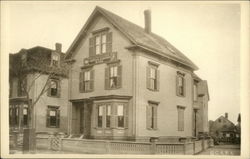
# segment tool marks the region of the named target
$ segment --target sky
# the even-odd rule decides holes
[[[62,43],[62,49],[66,52],[72,42],[83,26],[95,7],[97,5],[106,9],[134,23],[144,27],[144,16],[143,11],[150,8],[152,19],[152,32],[156,33],[164,38],[182,52],[197,65],[200,69],[195,73],[208,82],[210,99],[209,104],[209,120],[215,120],[226,112],[229,114],[229,119],[236,124],[238,115],[240,111],[240,28],[240,20],[241,12],[239,4],[208,3],[172,2],[166,2],[162,1],[154,2],[145,1],[133,2],[119,1],[105,2],[101,1],[91,2],[75,1],[77,2],[62,1],[58,2],[54,1],[35,2],[29,1],[25,2],[21,1],[14,2],[10,1],[4,1],[1,5],[1,17],[2,23],[1,33],[2,39],[1,54],[15,53],[24,48],[30,48],[38,45],[53,49],[56,42]]]

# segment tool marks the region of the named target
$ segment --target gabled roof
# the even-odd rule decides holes
[[[38,46],[28,49],[22,49],[17,53],[13,54],[9,54],[9,64],[10,74],[14,76],[18,74],[18,71],[27,72],[31,71],[35,71],[47,73],[52,71],[53,72],[58,75],[67,76],[67,75],[66,63],[63,62],[65,55],[65,54],[61,52],[59,53],[61,61],[60,63],[60,67],[52,67],[51,64],[51,54],[56,51],[54,50],[39,46]],[[22,61],[22,56],[25,56],[25,64],[23,65],[21,61]]]
[[[87,30],[91,23],[97,15],[101,15],[104,17],[113,25],[127,37],[135,46],[149,50],[158,54],[166,57],[172,60],[176,61],[189,67],[193,69],[193,70],[197,70],[199,68],[182,53],[167,41],[163,38],[151,32],[152,33],[146,33],[144,29],[144,28],[141,27],[121,17],[102,8],[97,6],[94,10],[81,30],[71,45],[66,53],[66,59],[70,59],[74,51],[74,50],[83,38],[84,37]]]

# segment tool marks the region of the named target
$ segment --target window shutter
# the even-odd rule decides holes
[[[47,111],[46,120],[46,127],[50,127],[50,117],[49,112],[50,114],[50,109],[48,107]]]
[[[156,76],[157,80],[156,78],[157,83],[156,86],[156,90],[159,91],[160,87],[160,70],[157,70],[157,75]]]
[[[56,111],[56,127],[59,128],[60,126],[60,110],[58,108]]]
[[[84,87],[84,83],[83,82],[84,76],[84,72],[80,72],[79,77],[79,92],[81,93],[85,90],[83,89]]]
[[[128,128],[128,114],[129,113],[128,109],[129,111],[128,106],[126,103],[124,106],[124,123],[125,121],[124,126],[126,128]]]
[[[146,71],[146,83],[147,89],[151,89],[150,82],[150,67],[147,66]]]
[[[95,56],[95,37],[91,37],[90,39],[89,37],[89,56],[92,57],[90,56]]]
[[[112,51],[112,32],[108,32],[110,33],[107,33],[107,44],[106,51],[107,53],[111,53]]]
[[[149,129],[150,129],[151,123],[150,125],[151,121],[151,117],[152,113],[150,108],[152,107],[148,105],[147,107],[146,105],[146,128]]]
[[[94,70],[91,70],[90,73],[90,90],[93,91],[94,89]]]
[[[183,131],[184,129],[184,109],[178,108],[178,131]]]
[[[118,127],[118,120],[117,109],[117,105],[116,104],[113,106],[114,110],[113,108],[114,120],[114,128]]]
[[[183,76],[183,96],[185,96],[185,78]]]
[[[157,129],[157,122],[158,114],[157,109],[158,111],[158,106],[154,106],[153,110],[154,108],[154,129]]]
[[[61,81],[59,79],[57,82],[58,89],[57,87],[58,91],[57,89],[57,97],[59,97],[60,99],[61,93]]]
[[[178,81],[179,83],[178,78],[178,74],[176,77],[176,95],[179,95],[179,86]]]
[[[49,79],[48,84],[47,96],[51,96],[51,79],[50,81]]]
[[[23,115],[23,105],[22,105],[18,108],[20,108],[20,115],[19,113],[20,117],[20,124],[22,128],[24,124]]]
[[[93,106],[92,113],[93,111],[93,119],[92,117],[93,121],[93,127],[97,127],[97,120],[98,116],[97,111],[97,107],[95,103]]]
[[[105,88],[106,90],[110,88],[109,78],[110,74],[109,72],[110,70],[108,66],[106,69],[105,67]]]
[[[122,65],[118,66],[117,70],[118,68],[117,77],[117,87],[120,88],[122,87],[122,66],[120,66]]]

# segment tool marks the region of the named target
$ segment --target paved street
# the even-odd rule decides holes
[[[208,149],[196,155],[230,155],[228,156],[234,155],[232,156],[240,155],[240,146],[238,145],[217,145],[211,148],[208,148]]]

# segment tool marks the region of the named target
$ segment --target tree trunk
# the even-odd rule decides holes
[[[31,101],[28,100],[28,109],[29,107],[28,116],[28,128],[24,129],[23,134],[24,132],[23,137],[23,152],[26,153],[35,153],[36,147],[36,135],[34,125],[33,127],[34,123],[33,108]]]

